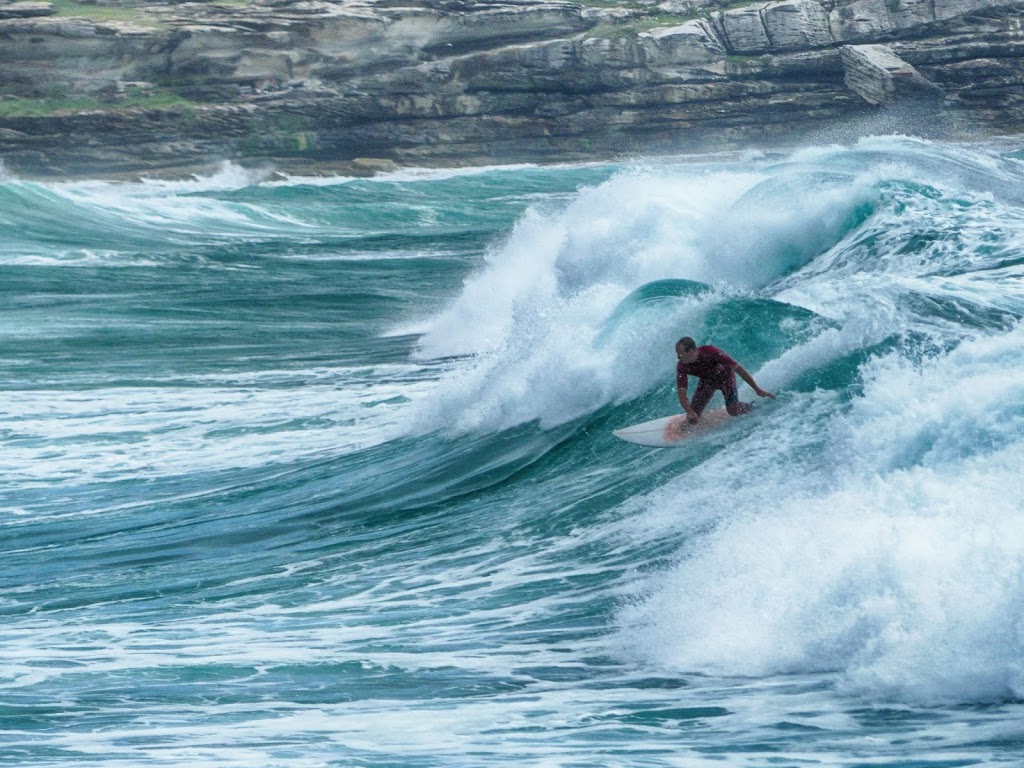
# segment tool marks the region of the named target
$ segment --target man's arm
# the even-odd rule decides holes
[[[699,418],[698,414],[693,410],[688,399],[687,388],[685,385],[677,385],[677,392],[680,404],[687,415],[690,423],[695,423]]]
[[[758,396],[764,398],[776,399],[775,394],[766,391],[760,388],[752,376],[738,363],[733,367],[733,371],[743,379],[753,390]]]

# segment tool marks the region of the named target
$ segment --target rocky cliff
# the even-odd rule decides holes
[[[959,136],[1016,133],[1024,130],[1024,0],[783,0],[725,6],[712,0],[547,0],[234,0],[178,3],[153,0],[0,0],[0,158],[9,169],[28,174],[131,173],[182,170],[227,158],[297,170],[329,167],[370,171],[396,163],[426,165],[581,159],[636,152],[731,148],[753,143],[780,143],[861,125],[875,118],[910,120],[889,129]]]

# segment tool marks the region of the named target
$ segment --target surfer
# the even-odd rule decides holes
[[[727,412],[733,417],[750,412],[753,407],[750,403],[739,402],[736,381],[737,374],[750,386],[759,397],[775,399],[775,395],[760,388],[750,374],[738,363],[721,349],[710,345],[698,346],[692,337],[682,337],[676,344],[677,364],[677,389],[679,401],[690,422],[695,424],[716,390],[721,391],[725,399]],[[688,378],[691,374],[699,380],[692,399],[688,399]]]

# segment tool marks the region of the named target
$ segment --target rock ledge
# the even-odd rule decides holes
[[[559,0],[338,0],[255,0],[244,6],[147,0],[97,0],[70,13],[36,0],[0,0],[0,43],[5,53],[0,75],[0,160],[15,173],[54,175],[180,172],[224,159],[291,169],[346,168],[367,174],[395,164],[446,165],[586,159],[642,152],[705,150],[794,141],[883,114],[928,113],[914,124],[951,137],[1020,133],[1024,125],[1024,0],[782,0],[725,8],[704,0],[589,5]]]

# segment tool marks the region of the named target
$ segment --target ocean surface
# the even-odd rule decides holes
[[[957,145],[879,136],[847,145],[717,156],[640,158],[625,163],[395,173],[370,179],[275,177],[231,166],[192,181],[38,183],[0,175],[0,765],[227,768],[562,766],[925,767],[1024,765],[1024,151],[1006,144]],[[676,412],[673,341],[685,334],[726,349],[779,398],[675,449],[647,449],[616,440],[612,429]]]

